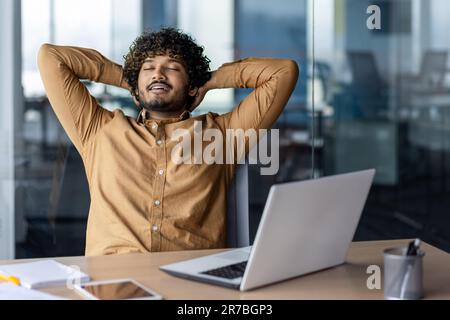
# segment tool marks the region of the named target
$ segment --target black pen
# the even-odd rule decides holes
[[[409,256],[413,255],[417,255],[418,251],[421,241],[421,240],[417,238],[413,241],[410,242],[407,249],[406,255]]]
[[[415,263],[415,259],[411,261],[405,261],[406,265],[406,271],[404,275],[400,290],[400,299],[403,299],[405,295],[407,285],[410,278],[413,267]],[[406,253],[406,256],[416,256],[418,253],[419,248],[421,240],[417,238],[409,243]]]

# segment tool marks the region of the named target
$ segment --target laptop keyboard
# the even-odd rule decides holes
[[[242,262],[214,269],[213,269],[206,271],[200,273],[219,277],[229,279],[233,279],[241,277],[244,275],[245,270],[247,263],[247,261],[243,261],[245,262]]]

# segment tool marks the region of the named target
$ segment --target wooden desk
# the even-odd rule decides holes
[[[98,280],[131,277],[162,294],[165,299],[316,299],[383,299],[383,290],[369,290],[365,284],[369,276],[366,272],[368,265],[379,265],[383,270],[383,250],[389,247],[402,246],[407,244],[409,240],[354,242],[350,248],[346,264],[333,268],[289,280],[247,292],[240,292],[234,290],[173,277],[159,270],[160,265],[210,254],[222,250],[209,250],[170,252],[92,257],[68,257],[55,259],[67,265],[77,265],[94,280]],[[424,286],[426,299],[450,299],[450,255],[436,248],[424,243],[421,248],[425,251],[426,255],[424,259]],[[44,289],[43,291],[74,299],[81,299],[78,294],[64,287]],[[23,262],[23,260],[0,261],[0,264]]]

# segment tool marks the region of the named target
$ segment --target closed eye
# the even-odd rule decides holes
[[[155,68],[153,67],[146,67],[148,68],[144,68],[143,70],[148,71],[155,70]],[[164,68],[167,70],[175,71],[179,71],[179,69],[177,68]]]

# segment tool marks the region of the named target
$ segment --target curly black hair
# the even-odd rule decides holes
[[[131,87],[130,91],[133,96],[137,98],[136,92],[138,85],[138,78],[141,67],[146,58],[158,55],[168,55],[173,58],[181,60],[185,67],[189,78],[189,83],[190,87],[201,87],[210,79],[211,75],[209,67],[210,59],[203,54],[204,48],[196,44],[194,40],[188,35],[175,28],[169,27],[165,27],[156,32],[145,31],[131,44],[128,54],[124,56],[125,61],[123,70],[123,74],[125,79]]]

